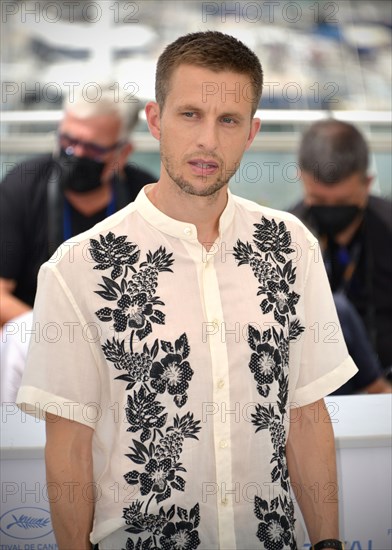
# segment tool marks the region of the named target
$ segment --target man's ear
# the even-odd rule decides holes
[[[364,179],[364,187],[362,195],[361,204],[362,207],[365,207],[369,199],[369,197],[371,190],[372,185],[374,181],[374,177],[372,176],[366,175]]]
[[[251,122],[251,126],[248,138],[246,145],[246,151],[250,147],[255,137],[258,133],[260,129],[261,125],[261,120],[258,118],[253,118]]]
[[[368,192],[370,192],[370,189],[374,181],[374,176],[368,176],[368,174],[365,178],[365,182],[367,189]]]
[[[146,117],[150,132],[157,140],[160,140],[160,106],[155,102],[151,101],[146,104],[145,109]]]
[[[121,148],[121,149],[116,162],[120,170],[122,170],[125,165],[127,164],[129,156],[133,153],[134,149],[134,145],[130,142],[126,142]]]

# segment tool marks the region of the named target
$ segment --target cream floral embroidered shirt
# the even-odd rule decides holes
[[[197,240],[196,226],[171,219],[154,207],[142,189],[135,202],[84,233],[65,243],[40,270],[38,293],[34,310],[35,335],[32,339],[26,370],[17,401],[26,412],[46,410],[93,427],[94,483],[97,497],[91,542],[95,543],[120,529],[126,550],[165,549],[264,549],[271,550],[295,549],[301,528],[293,506],[285,454],[285,444],[290,426],[301,412],[297,409],[330,393],[355,374],[357,370],[346,350],[317,242],[298,220],[288,213],[269,209],[230,194],[220,219],[219,236],[208,252]]]

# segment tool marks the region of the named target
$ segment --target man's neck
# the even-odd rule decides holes
[[[351,242],[359,229],[363,221],[363,215],[356,218],[350,225],[337,235],[336,235],[334,240],[338,245],[343,246],[348,246]]]
[[[219,219],[227,203],[227,186],[225,186],[213,195],[208,197],[191,195],[181,190],[173,183],[163,183],[159,181],[147,190],[148,197],[155,207],[171,218],[184,222],[191,223],[197,227],[198,240],[208,251],[219,235]]]

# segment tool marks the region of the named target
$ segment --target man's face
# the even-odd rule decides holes
[[[245,75],[225,71],[216,73],[204,68],[184,64],[179,66],[173,73],[170,83],[170,89],[162,112],[155,106],[158,113],[154,131],[150,126],[153,135],[160,140],[163,179],[169,179],[185,192],[192,195],[205,196],[213,195],[226,184],[238,168],[244,151],[249,147],[260,126],[260,121],[251,117],[252,105],[249,78]]]
[[[60,125],[60,136],[64,135],[76,141],[72,148],[75,156],[92,158],[105,164],[101,179],[104,183],[109,180],[114,171],[122,170],[128,156],[121,153],[124,146],[114,147],[119,141],[121,126],[120,119],[110,114],[100,115],[88,118],[78,118],[68,111],[65,115]],[[94,145],[98,146],[95,152]],[[62,146],[61,137],[60,139],[60,146]]]
[[[318,180],[310,173],[306,172],[302,172],[302,180],[304,185],[305,195],[305,202],[307,206],[342,206],[353,205],[363,209],[367,203],[372,178],[363,175],[359,173],[355,173],[341,181],[333,185],[328,185],[324,184]]]

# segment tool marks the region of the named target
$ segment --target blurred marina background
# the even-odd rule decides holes
[[[391,87],[392,3],[384,1],[298,1],[220,2],[143,0],[134,2],[120,0],[82,1],[5,1],[1,2],[2,127],[1,132],[1,177],[21,159],[52,150],[54,145],[56,126],[61,117],[61,105],[64,95],[81,86],[91,101],[99,92],[99,83],[110,83],[114,95],[140,109],[140,119],[134,137],[137,152],[131,157],[133,162],[159,175],[159,143],[150,136],[145,122],[143,108],[146,101],[154,98],[155,62],[165,46],[181,34],[202,30],[218,30],[238,37],[258,54],[264,68],[265,88],[258,115],[262,120],[261,131],[230,184],[233,192],[269,206],[280,208],[289,208],[302,194],[296,158],[301,131],[312,121],[331,116],[356,123],[365,134],[372,150],[372,173],[376,176],[373,193],[391,197]]]

